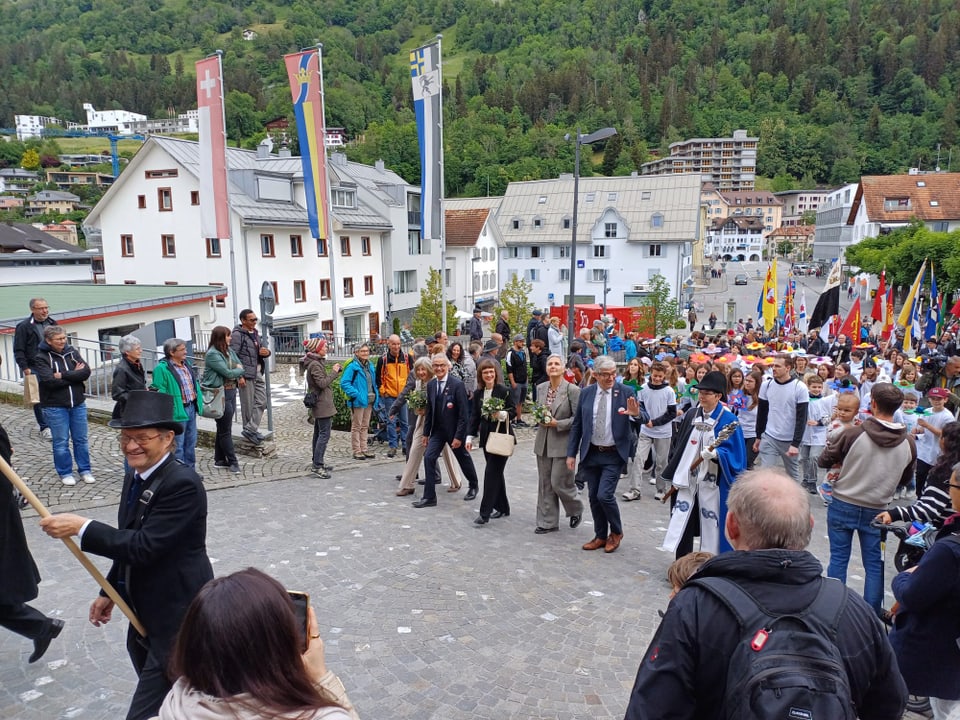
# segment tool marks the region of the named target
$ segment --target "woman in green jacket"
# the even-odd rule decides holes
[[[232,434],[232,423],[236,408],[237,388],[245,383],[243,366],[235,352],[230,348],[231,330],[224,326],[217,326],[212,330],[208,349],[205,356],[205,367],[201,385],[206,387],[223,388],[224,396],[224,411],[222,416],[216,420],[215,458],[214,467],[227,468],[234,474],[240,474],[240,469],[235,452]]]
[[[177,451],[176,458],[192,469],[195,469],[195,450],[197,438],[197,416],[202,404],[200,385],[193,368],[186,360],[187,356],[186,342],[178,338],[170,338],[163,343],[164,359],[158,362],[153,371],[150,389],[171,395],[174,400],[174,421],[184,424],[184,432],[176,437]]]

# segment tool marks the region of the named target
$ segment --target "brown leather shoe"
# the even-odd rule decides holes
[[[606,541],[605,547],[604,549],[606,553],[612,553],[618,548],[623,538],[623,534],[610,533]]]
[[[582,546],[582,549],[589,551],[600,549],[605,547],[608,541],[607,539],[603,538],[595,537],[595,538]]]
[[[396,496],[403,496],[410,495],[414,493],[414,489],[406,489],[402,488],[396,491]]]

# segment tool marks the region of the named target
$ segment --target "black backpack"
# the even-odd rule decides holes
[[[686,586],[696,585],[707,590],[724,604],[738,620],[742,637],[729,658],[717,659],[728,664],[722,717],[728,720],[853,720],[857,717],[843,660],[836,642],[838,628],[846,603],[846,588],[837,580],[822,578],[817,596],[808,607],[797,613],[779,615],[768,610],[735,582],[718,576],[691,579]]]

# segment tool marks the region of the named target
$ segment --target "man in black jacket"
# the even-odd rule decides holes
[[[28,659],[28,663],[34,663],[42,657],[53,638],[59,635],[64,625],[62,620],[49,617],[25,603],[38,597],[39,573],[28,548],[18,505],[10,482],[0,474],[0,577],[4,578],[0,586],[0,625],[33,641],[35,650]],[[9,464],[12,459],[12,448],[6,431],[0,425],[0,456]]]
[[[16,363],[25,377],[33,372],[30,367],[32,359],[36,355],[39,345],[43,340],[44,329],[49,326],[57,325],[56,321],[49,316],[49,306],[46,300],[42,298],[32,298],[29,303],[31,315],[16,325],[14,340],[14,355]],[[52,441],[52,434],[44,417],[41,403],[35,403],[33,407],[36,420],[42,437],[48,441]]]
[[[732,581],[753,596],[759,604],[776,614],[800,613],[812,603],[823,584],[837,581],[822,578],[822,565],[806,548],[814,523],[804,489],[778,471],[763,469],[742,474],[729,493],[725,533],[736,552],[726,552],[707,561],[693,578],[722,577]],[[681,589],[673,599],[641,663],[624,720],[650,720],[662,718],[710,720],[727,716],[724,698],[731,655],[743,638],[738,622],[723,602],[710,592],[695,585]],[[882,626],[870,607],[852,591],[842,588],[845,600],[835,641],[845,669],[855,710],[860,720],[898,720],[903,714],[908,693]]]
[[[173,398],[168,394],[137,390],[130,393],[122,418],[107,423],[120,430],[120,446],[131,469],[126,473],[118,511],[118,528],[72,514],[56,514],[43,519],[40,524],[46,534],[56,538],[79,536],[82,550],[114,560],[107,578],[130,605],[147,631],[147,637],[142,637],[130,626],[127,635],[127,650],[139,678],[126,720],[139,720],[155,717],[171,685],[165,673],[173,642],[187,608],[202,586],[213,576],[206,550],[207,497],[198,473],[175,459],[175,435],[184,432],[181,424],[173,421]],[[91,623],[98,627],[111,619],[114,602],[102,594],[93,601],[89,614]]]

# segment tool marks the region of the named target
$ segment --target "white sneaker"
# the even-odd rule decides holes
[[[52,431],[48,428],[44,428],[40,433],[42,439],[52,442]]]
[[[96,482],[95,478],[91,472],[85,472],[81,474],[81,478],[85,484],[92,484]]]
[[[657,491],[654,496],[655,500],[659,501],[663,501],[665,494],[665,493],[661,491]]]
[[[60,478],[63,485],[68,486],[72,486],[76,485],[76,481],[75,477],[71,474],[71,475],[64,476]]]
[[[656,485],[656,477],[654,477],[652,476],[649,480],[649,484],[654,485]]]
[[[622,498],[626,501],[633,501],[641,498],[641,493],[639,489],[633,488],[622,494]]]

